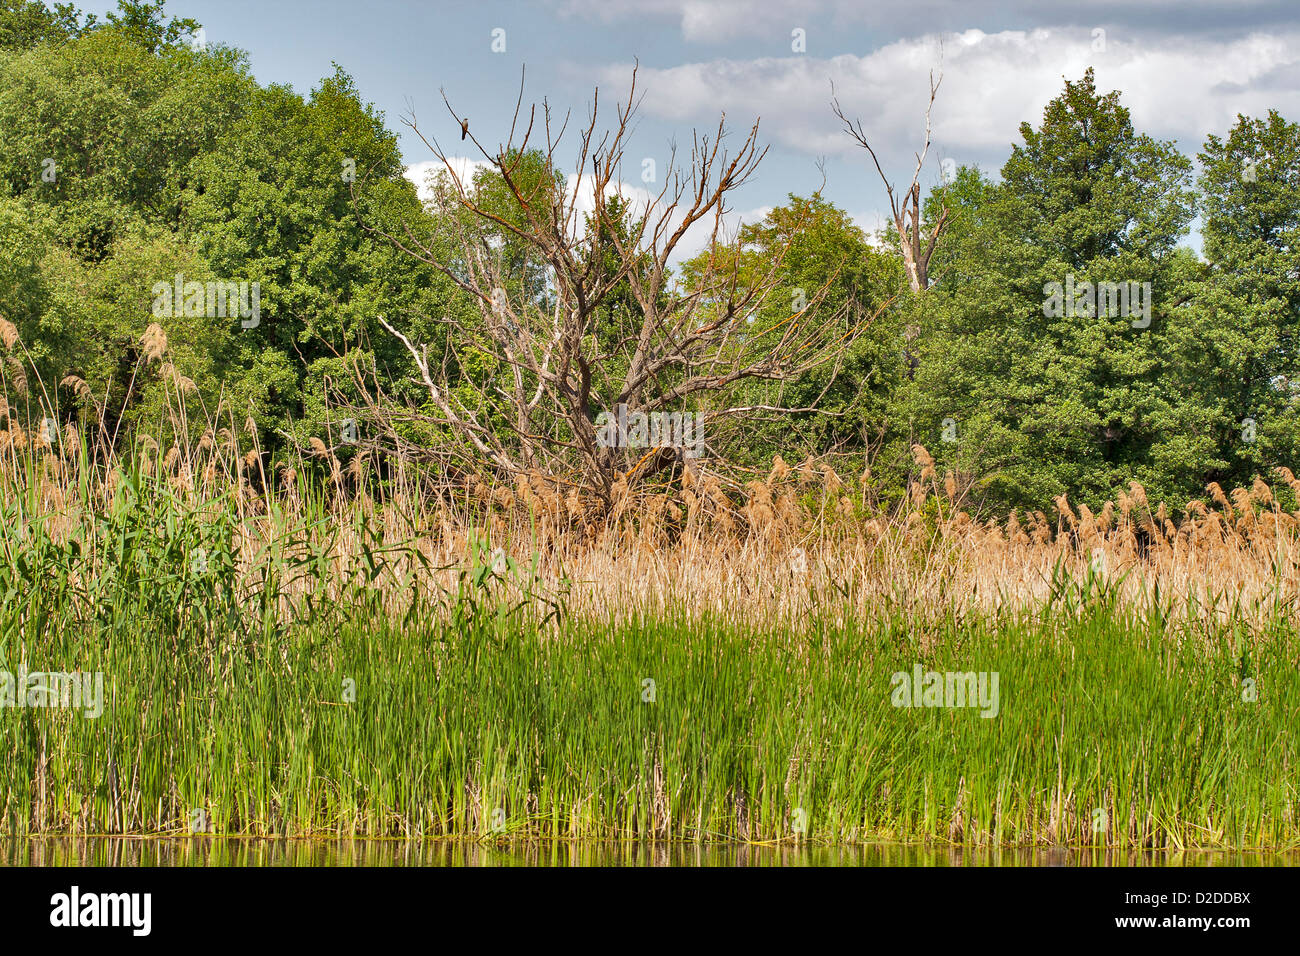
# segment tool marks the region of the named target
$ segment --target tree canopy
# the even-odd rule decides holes
[[[12,325],[0,374],[9,414],[76,422],[115,446],[136,436],[251,422],[271,451],[334,442],[341,417],[370,416],[389,430],[394,455],[468,440],[433,415],[442,392],[426,390],[421,361],[439,369],[453,406],[476,411],[474,442],[505,450],[528,429],[576,455],[584,425],[618,397],[653,403],[681,398],[669,411],[746,411],[709,439],[709,453],[751,470],[786,459],[840,458],[870,469],[881,496],[903,495],[919,442],[987,508],[1044,507],[1054,496],[1099,503],[1137,479],[1153,498],[1182,505],[1212,483],[1245,483],[1271,467],[1296,464],[1300,326],[1300,126],[1276,113],[1239,117],[1226,133],[1209,135],[1194,159],[1135,128],[1121,92],[1098,90],[1092,70],[1067,81],[1036,124],[1024,123],[997,176],[965,166],[929,191],[909,227],[936,240],[923,283],[907,277],[897,235],[869,236],[821,193],[797,196],[684,261],[659,261],[651,212],[615,191],[568,225],[535,217],[571,208],[573,181],[534,145],[495,157],[457,190],[444,174],[434,202],[422,203],[405,175],[397,138],[341,66],[307,94],[255,81],[242,51],[198,42],[200,23],[167,17],[163,2],[124,1],[101,22],[64,3],[0,0],[0,316]],[[576,392],[557,378],[556,402],[568,410],[549,424],[519,412],[547,374],[552,351],[583,363]],[[158,312],[158,287],[201,296],[201,307]],[[212,310],[211,290],[238,295],[256,287],[257,306]],[[145,333],[156,324],[168,341],[168,362],[151,361]],[[719,333],[706,351],[674,353],[700,326]],[[826,360],[801,364],[793,329]],[[731,361],[744,373],[710,380],[702,369]],[[536,367],[522,362],[520,322],[536,349]],[[202,413],[178,417],[172,399],[180,394]],[[489,277],[514,310],[503,319]]]

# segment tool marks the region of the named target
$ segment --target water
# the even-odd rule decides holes
[[[879,844],[832,847],[723,843],[703,845],[688,844],[529,842],[472,843],[440,840],[412,841],[397,839],[296,839],[196,837],[35,837],[0,841],[0,866],[659,866],[1027,866],[1150,866],[1154,867],[1271,866],[1300,864],[1300,854],[1227,851],[1133,851],[1051,848],[1008,849]]]

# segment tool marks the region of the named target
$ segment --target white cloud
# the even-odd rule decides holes
[[[850,220],[865,234],[867,241],[873,245],[880,246],[878,238],[883,229],[893,229],[892,220],[884,213],[878,209],[873,210],[849,213]]]
[[[976,27],[995,29],[1012,24],[1030,29],[1041,26],[1115,27],[1133,37],[1143,34],[1220,36],[1289,26],[1294,20],[1293,0],[1056,0],[1048,5],[1039,0],[916,0],[897,4],[867,3],[859,0],[591,0],[551,0],[559,15],[608,23],[630,20],[676,20],[684,40],[701,44],[724,44],[740,37],[786,42],[793,27],[807,28],[810,53],[817,45],[832,42],[836,33],[844,27],[863,26],[888,33],[916,33],[920,30],[961,31]]]
[[[785,40],[794,27],[807,29],[807,19],[822,5],[812,0],[786,0],[782,3],[763,3],[750,0],[694,0],[681,4],[680,18],[683,38],[692,42],[715,42],[742,33],[748,35],[767,35]]]
[[[416,186],[418,197],[424,202],[428,202],[432,197],[430,177],[435,177],[447,168],[443,162],[435,160],[416,163],[407,167],[403,175]],[[490,168],[490,164],[484,161],[466,157],[454,156],[448,158],[448,163],[465,185],[471,184],[474,176],[480,170]]]
[[[1000,160],[1018,136],[1020,122],[1039,123],[1043,107],[1063,88],[1063,78],[1078,79],[1089,65],[1095,66],[1100,90],[1119,89],[1138,129],[1165,138],[1183,138],[1185,148],[1198,148],[1207,132],[1227,130],[1238,112],[1259,115],[1272,106],[1288,114],[1300,113],[1300,30],[1224,38],[1175,39],[1156,44],[1108,36],[1104,50],[1095,50],[1091,30],[1079,28],[987,33],[976,31],[899,40],[862,56],[846,55],[825,59],[804,56],[712,60],[659,69],[642,67],[639,78],[647,94],[643,108],[652,115],[674,122],[711,123],[722,110],[736,126],[761,115],[764,138],[812,155],[849,154],[858,151],[829,111],[831,82],[847,113],[859,118],[890,172],[903,173],[921,138],[929,70],[944,74],[935,108],[933,158],[952,155],[958,162]],[[610,65],[603,78],[611,82],[627,77],[627,65]]]
[[[649,212],[651,225],[647,227],[646,239],[671,197],[660,201],[658,191],[620,181],[610,183],[605,190],[607,196],[620,196],[629,203],[632,218],[640,218]],[[676,263],[694,256],[706,247],[713,232],[714,216],[710,214],[689,227],[676,247],[670,261]],[[575,201],[579,214],[577,221],[579,226],[586,221],[583,217],[594,211],[594,183],[591,177],[571,174],[566,179],[566,187]],[[772,206],[761,206],[744,211],[730,210],[724,212],[719,230],[719,239],[732,239],[742,224],[752,224],[761,221],[772,211]],[[670,216],[668,234],[679,226],[686,211],[679,206]]]
[[[652,190],[623,181],[609,183],[605,190],[607,197],[620,196],[628,202],[634,217],[644,216],[648,209],[655,218],[664,207],[658,196],[658,190]],[[566,178],[566,190],[577,211],[574,221],[575,229],[582,230],[586,217],[595,210],[594,183],[589,175],[569,174]],[[710,215],[692,225],[684,235],[675,250],[671,262],[679,262],[700,252],[707,244],[712,232],[714,218]],[[419,198],[426,203],[431,199],[430,176],[435,177],[446,168],[441,161],[427,161],[414,164],[406,168],[404,176],[416,185]],[[759,222],[771,212],[772,206],[762,206],[741,212],[732,210],[724,214],[720,237],[732,237],[741,225]],[[466,157],[449,157],[449,162],[463,182],[468,184],[479,170],[491,168],[487,162]],[[680,224],[685,210],[678,208],[670,219],[670,231]]]

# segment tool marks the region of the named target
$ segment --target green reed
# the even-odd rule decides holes
[[[830,606],[798,628],[772,633],[688,614],[686,600],[653,618],[603,621],[570,617],[562,594],[541,590],[534,572],[472,540],[463,563],[440,578],[416,548],[390,545],[361,508],[341,514],[309,495],[299,507],[263,515],[255,538],[229,498],[193,502],[135,474],[101,504],[86,494],[56,518],[44,515],[29,494],[14,492],[0,506],[0,669],[104,673],[104,713],[93,720],[68,707],[0,708],[0,826],[9,832],[445,836],[485,841],[531,836],[618,839],[848,842],[935,840],[963,844],[1281,848],[1300,844],[1296,802],[1300,632],[1282,613],[1261,630],[1215,622],[1203,608],[1176,615],[1157,599],[1141,612],[1116,601],[1116,584],[1057,572],[1051,601],[1037,611],[920,618],[891,603],[837,625]],[[984,718],[977,707],[895,707],[890,675],[924,670],[999,674],[997,717]]]

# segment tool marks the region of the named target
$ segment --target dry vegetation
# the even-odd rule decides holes
[[[346,565],[360,547],[355,516],[384,547],[416,547],[426,558],[417,565],[451,581],[475,543],[536,572],[529,581],[567,590],[571,612],[615,620],[667,610],[758,625],[796,625],[812,613],[862,615],[881,602],[924,618],[1009,609],[1032,609],[1060,597],[1064,580],[1112,586],[1123,603],[1177,615],[1193,608],[1257,625],[1268,615],[1292,613],[1300,591],[1300,510],[1283,503],[1300,500],[1300,482],[1287,467],[1277,469],[1278,494],[1260,477],[1248,488],[1207,487],[1206,502],[1192,501],[1181,515],[1150,501],[1136,481],[1097,512],[1058,496],[1050,510],[981,519],[966,512],[953,475],[939,476],[926,449],[914,445],[915,471],[907,500],[890,508],[876,498],[869,467],[862,475],[840,476],[829,463],[809,461],[792,468],[777,456],[768,475],[745,480],[733,471],[683,470],[674,486],[629,493],[623,482],[614,484],[613,508],[537,474],[494,486],[472,478],[460,488],[429,490],[428,469],[386,461],[381,471],[365,446],[313,440],[295,456],[269,467],[252,420],[212,422],[195,443],[163,446],[143,435],[128,462],[70,424],[54,434],[9,406],[0,409],[0,479],[10,500],[17,495],[30,502],[24,517],[40,520],[57,538],[110,503],[124,474],[136,468],[185,506],[202,512],[218,501],[237,521],[238,552],[245,570],[285,528],[307,528],[332,540],[336,560]],[[165,338],[155,325],[145,337],[145,356],[167,370]],[[177,380],[175,409],[167,430],[177,434],[187,423],[184,383]]]
[[[365,446],[316,440],[270,467],[254,426],[212,417],[195,442],[139,441],[129,455],[108,454],[94,427],[51,433],[9,408],[0,435],[0,668],[105,673],[110,697],[101,720],[25,709],[0,719],[0,812],[14,832],[180,832],[201,808],[226,832],[483,836],[497,807],[518,836],[789,839],[795,808],[810,808],[810,838],[836,843],[894,839],[1006,845],[1283,847],[1296,845],[1295,743],[1286,730],[1297,705],[1295,613],[1300,483],[1289,470],[1228,493],[1216,487],[1177,519],[1134,484],[1098,512],[1058,499],[1052,510],[979,521],[964,509],[958,482],[917,445],[910,494],[894,506],[877,499],[870,473],[842,477],[826,462],[774,463],[766,476],[699,468],[670,488],[616,489],[612,508],[536,477],[449,487],[426,467],[380,460]],[[1001,673],[1005,697],[996,721],[963,710],[914,711],[891,705],[890,674],[916,667]],[[182,382],[160,435],[188,433]],[[154,333],[146,361],[165,364],[165,343]],[[647,674],[660,683],[653,709],[640,697]]]

